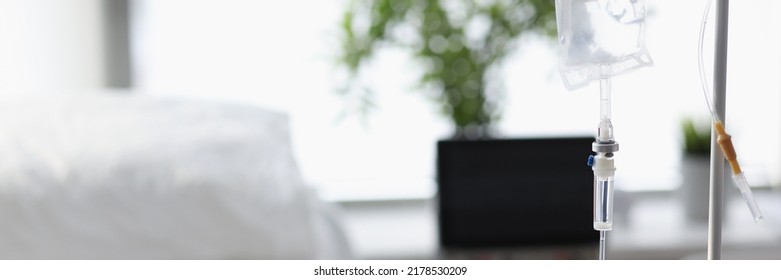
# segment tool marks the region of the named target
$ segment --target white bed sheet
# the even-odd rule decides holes
[[[349,249],[339,226],[339,218],[323,207],[304,185],[291,151],[287,119],[285,115],[245,105],[168,97],[163,98],[137,94],[59,94],[55,95],[7,95],[0,97],[0,258],[7,259],[284,259],[349,258]]]

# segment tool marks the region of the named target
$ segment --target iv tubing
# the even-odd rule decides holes
[[[611,120],[611,85],[610,78],[605,77],[600,79],[600,120]]]
[[[600,231],[600,235],[599,260],[605,260],[606,244],[606,231]]]
[[[710,92],[705,71],[703,55],[703,50],[705,31],[706,26],[710,8],[712,0],[708,0],[705,9],[700,29],[698,44],[698,56],[699,74],[704,96],[709,110],[712,116],[714,122],[720,122],[720,119],[713,109],[713,104],[710,98]]]
[[[743,173],[737,160],[737,156],[730,135],[726,133],[724,126],[719,116],[715,113],[713,104],[710,99],[710,94],[703,61],[703,45],[706,25],[712,0],[708,0],[705,9],[700,29],[700,34],[698,44],[698,59],[700,79],[707,105],[712,117],[713,126],[715,131],[716,142],[720,147],[726,160],[729,162],[732,170],[734,182],[740,191],[750,210],[755,222],[761,222],[763,216],[758,206],[748,183]],[[726,46],[724,46],[724,50],[726,58]],[[716,79],[717,83],[723,81]],[[723,77],[726,79],[726,72]],[[723,20],[726,22],[726,16]],[[726,64],[726,60],[722,63]],[[725,33],[724,37],[726,37],[726,30]]]

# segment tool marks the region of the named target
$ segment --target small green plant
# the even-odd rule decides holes
[[[687,118],[682,123],[682,130],[684,137],[684,153],[689,155],[706,156],[710,155],[711,139],[711,135],[710,126],[697,123],[692,118]]]
[[[365,105],[363,109],[373,105],[371,87],[358,86],[358,74],[365,62],[375,54],[378,49],[388,44],[408,49],[422,63],[422,75],[419,80],[422,89],[434,91],[434,101],[439,104],[442,112],[449,117],[455,128],[455,138],[485,137],[492,131],[491,126],[501,113],[502,91],[495,73],[499,64],[517,47],[518,39],[523,33],[534,32],[551,39],[556,33],[554,0],[485,0],[481,1],[461,0],[361,0],[352,2],[344,13],[341,25],[342,35],[341,39],[342,47],[339,62],[349,70],[350,78],[342,94],[358,94]]]

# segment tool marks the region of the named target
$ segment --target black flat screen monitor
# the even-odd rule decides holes
[[[592,228],[593,194],[593,172],[586,162],[591,150],[592,137],[575,137],[571,138],[547,138],[461,141],[453,140],[439,142],[437,164],[439,223],[440,242],[443,248],[473,247],[541,246],[597,242],[599,234]]]

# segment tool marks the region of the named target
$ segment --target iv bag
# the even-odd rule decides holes
[[[556,0],[555,4],[560,52],[559,71],[566,88],[572,90],[587,85],[592,81],[611,77],[628,72],[635,69],[653,65],[653,61],[644,44],[644,34],[645,6],[643,0]]]

